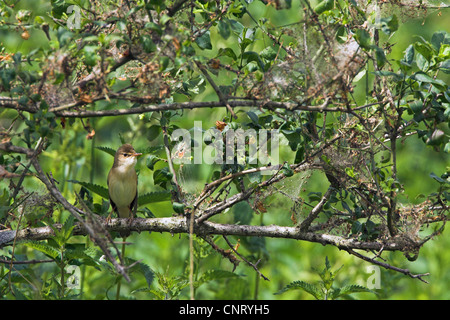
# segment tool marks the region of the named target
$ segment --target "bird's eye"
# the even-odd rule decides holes
[[[128,157],[130,155],[127,153],[123,153],[123,156]]]

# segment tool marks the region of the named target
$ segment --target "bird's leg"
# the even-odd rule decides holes
[[[107,217],[106,219],[106,223],[109,224],[110,223],[112,218],[111,219],[112,212],[112,210]]]
[[[127,219],[128,224],[131,225],[132,222],[134,218],[133,212],[134,211],[130,209],[130,214],[128,218]]]

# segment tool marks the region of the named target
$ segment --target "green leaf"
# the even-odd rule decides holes
[[[409,45],[405,52],[403,59],[400,62],[401,64],[406,66],[411,67],[414,60],[414,47],[413,45]]]
[[[95,66],[99,58],[98,51],[98,46],[86,45],[83,49],[84,55],[84,59],[85,63],[89,66]],[[62,44],[63,43],[60,39],[60,43]]]
[[[41,137],[46,137],[50,132],[50,128],[48,126],[44,125],[40,127],[38,131]]]
[[[71,215],[67,217],[67,218],[64,222],[60,230],[53,228],[54,231],[56,236],[54,237],[57,243],[61,246],[63,246],[70,238],[75,227],[74,223],[75,219],[73,215]]]
[[[421,54],[427,61],[430,61],[433,55],[433,48],[428,44],[427,44],[420,42],[416,42],[414,45],[415,50]]]
[[[239,275],[233,272],[222,270],[209,270],[202,274],[198,280],[196,281],[196,285],[197,287],[207,282],[215,280],[219,280],[229,278],[235,277],[239,277]]]
[[[446,137],[445,132],[439,129],[435,129],[429,138],[427,139],[426,144],[428,145],[437,146],[446,141]]]
[[[161,127],[162,126],[154,124],[156,125],[149,126],[151,127],[147,129],[147,138],[149,141],[153,141],[155,139],[159,136],[160,136],[161,131]]]
[[[332,10],[334,7],[334,0],[323,0],[314,8],[314,12],[319,15],[324,12],[328,10]]]
[[[151,170],[154,170],[154,167],[156,163],[162,160],[162,159],[154,155],[149,155],[147,158],[146,162],[146,166]]]
[[[254,255],[253,256],[262,254],[263,256],[268,257],[268,252],[266,246],[266,239],[262,237],[244,237],[246,236],[239,238],[241,239],[241,243],[245,248],[249,252]]]
[[[361,223],[358,221],[354,221],[352,225],[351,232],[353,234],[357,234],[361,232],[363,227]]]
[[[145,52],[150,53],[156,51],[156,46],[153,41],[149,35],[142,35],[140,38],[141,43],[143,48]]]
[[[39,251],[43,253],[49,257],[53,259],[55,259],[60,256],[59,255],[59,251],[54,247],[48,244],[42,242],[34,241],[30,241],[23,243],[23,244],[28,247]]]
[[[244,26],[239,22],[235,20],[231,19],[229,21],[231,28],[231,29],[235,34],[239,36],[242,32],[244,28]]]
[[[97,194],[106,199],[109,199],[109,194],[108,189],[102,186],[96,184],[74,180],[68,180],[68,182],[76,183]]]
[[[245,225],[250,224],[251,221],[253,217],[253,210],[250,205],[246,202],[240,202],[233,206],[232,208],[234,219],[234,223],[240,225]]]
[[[435,50],[438,52],[440,51],[441,44],[445,43],[446,38],[447,36],[447,32],[443,31],[438,31],[433,34],[431,39],[431,43]]]
[[[251,44],[254,42],[252,40],[248,38],[244,38],[243,40],[242,38],[242,42],[241,40],[239,44],[241,51],[241,52],[245,52],[246,48]]]
[[[288,163],[286,163],[283,167],[282,171],[283,173],[286,177],[290,177],[294,175],[294,171],[293,171]]]
[[[258,117],[254,112],[250,111],[248,111],[247,114],[248,116],[254,124],[258,124]]]
[[[448,44],[444,44],[442,45],[441,45],[438,56],[440,60],[447,60],[447,62],[450,58],[450,45]]]
[[[450,154],[450,142],[446,143],[446,144],[444,148],[444,152]]]
[[[13,68],[9,69],[5,68],[5,69],[0,70],[0,77],[2,81],[3,85],[3,86],[6,90],[4,91],[9,91],[10,89],[10,82],[14,80],[16,76],[16,73],[14,69]]]
[[[381,30],[388,35],[390,35],[398,29],[399,25],[398,20],[396,15],[394,14],[393,16],[385,18],[380,19],[381,25]]]
[[[0,219],[1,219],[5,218],[10,208],[10,203],[9,192],[7,188],[3,188],[1,191],[0,196]]]
[[[416,55],[416,63],[418,68],[423,71],[427,71],[430,65],[430,64],[422,54],[418,53]]]
[[[443,179],[435,174],[436,173],[431,172],[433,173],[430,173],[430,177],[432,178],[441,184],[448,183],[450,183],[444,179]]]
[[[416,80],[421,82],[432,83],[434,81],[431,77],[426,74],[422,72],[417,72],[412,76],[410,77]]]
[[[375,50],[375,54],[377,65],[377,66],[380,70],[385,64],[387,60],[385,55],[384,50],[378,47],[376,47]]]
[[[219,49],[217,57],[223,56],[227,56],[233,59],[234,60],[238,59],[237,58],[236,54],[234,52],[231,48],[227,47],[228,48],[221,48]]]
[[[231,34],[231,28],[230,24],[227,19],[226,21],[224,18],[224,20],[220,20],[217,27],[219,33],[225,40],[229,38]]]
[[[346,30],[345,26],[341,25],[337,30],[335,36],[336,40],[341,44],[343,44],[347,42],[347,36],[348,38],[347,28]]]
[[[372,38],[369,33],[369,32],[363,29],[357,29],[354,35],[356,40],[362,48],[368,50],[371,48],[372,42]]]
[[[312,284],[299,280],[292,282],[279,291],[273,294],[278,295],[290,290],[303,290],[308,293],[312,295],[318,300],[323,300],[324,296],[322,291],[316,286]]]
[[[153,22],[148,22],[145,24],[145,28],[147,28],[158,33],[160,35],[162,35],[162,30],[161,26]]]
[[[260,52],[260,56],[264,59],[269,61],[273,61],[276,57],[277,56],[277,52],[273,49],[273,46],[269,46]]]
[[[172,205],[174,212],[179,214],[183,214],[185,210],[185,205],[182,203],[174,202]]]
[[[140,262],[138,262],[133,259],[128,258],[127,261],[127,265],[135,264],[131,267],[130,272],[136,272],[144,276],[145,279],[147,284],[147,286],[149,289],[154,279],[155,275],[154,273],[149,266],[144,263]]]
[[[211,50],[212,48],[212,46],[210,36],[210,32],[209,30],[207,31],[199,37],[194,40],[201,49]]]
[[[326,270],[331,270],[331,263],[330,263],[327,255],[325,258],[325,266]]]
[[[170,201],[171,197],[171,195],[169,191],[157,191],[146,193],[142,195],[138,195],[138,202],[139,206],[145,205],[151,203],[155,203],[159,202]]]
[[[439,79],[434,79],[426,74],[426,73],[419,71],[411,76],[411,78],[423,83],[430,83],[437,87],[438,88],[444,91],[446,90],[446,83],[443,81]]]
[[[86,248],[85,244],[66,244],[65,250],[64,253],[64,257],[69,260],[72,260],[70,264],[74,264],[75,260],[82,260],[82,264],[86,264],[91,266],[98,267],[100,266],[98,259],[94,258],[90,255],[91,251],[96,250],[90,247]],[[81,264],[81,262],[78,263]]]
[[[51,0],[52,14],[54,18],[60,19],[62,16],[62,14],[67,12],[67,8],[72,4],[68,3],[67,3],[63,0]]]
[[[265,71],[265,67],[258,53],[257,53],[253,51],[247,51],[242,54],[243,59],[246,59],[247,63],[247,64],[253,61],[256,62],[260,70],[264,72]]]
[[[320,201],[322,198],[322,193],[320,192],[311,192],[308,194],[308,198],[310,202]]]
[[[364,69],[362,70],[353,78],[353,82],[355,83],[359,81],[366,75],[367,71],[368,70]]]
[[[358,285],[349,285],[341,288],[337,288],[333,290],[330,296],[330,299],[334,300],[342,296],[345,296],[354,293],[364,292],[377,294],[378,293],[374,291],[362,286]]]
[[[166,188],[168,183],[171,181],[173,175],[172,174],[167,167],[165,167],[162,169],[156,170],[153,175],[154,184],[157,185],[162,186],[160,187]]]
[[[115,156],[116,150],[112,148],[108,147],[100,146],[99,146],[95,147],[95,148],[104,152],[113,156]]]
[[[305,146],[303,145],[301,145],[296,152],[295,156],[294,163],[301,163],[305,158]]]
[[[389,71],[374,71],[373,74],[374,74],[381,77],[392,76],[394,81],[398,81],[403,80],[403,74],[399,74]]]

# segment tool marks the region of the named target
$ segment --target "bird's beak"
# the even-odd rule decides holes
[[[136,157],[142,155],[142,153],[136,153],[132,154],[132,156]]]

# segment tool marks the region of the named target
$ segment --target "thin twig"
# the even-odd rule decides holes
[[[181,196],[182,194],[180,185],[179,185],[177,177],[176,172],[173,165],[171,152],[170,150],[168,138],[167,128],[166,126],[162,126],[164,145],[165,151],[166,151],[168,166],[169,164],[169,169],[172,175],[172,181],[176,189],[176,196],[175,200],[176,202],[180,202],[181,200]]]
[[[177,11],[178,12],[180,10],[184,3],[185,3],[189,0],[178,0],[180,1],[175,2],[172,6],[167,9],[168,12],[168,16],[173,17]]]
[[[206,78],[218,96],[220,101],[221,102],[225,105],[227,109],[233,117],[233,118],[237,119],[237,117],[226,98],[220,90],[220,89],[215,83],[204,66],[199,62],[195,60],[194,60],[197,66]]]
[[[36,260],[28,260],[16,261],[5,259],[0,259],[0,263],[12,265],[10,264],[32,264],[47,263],[51,263],[55,261],[56,260],[50,259]]]
[[[254,269],[264,280],[269,281],[269,279],[261,273],[257,267],[257,264],[259,263],[259,259],[258,261],[256,264],[254,264],[246,259],[246,258],[239,253],[237,251],[224,234],[223,237],[229,246],[233,251],[236,254],[246,263]]]
[[[311,210],[309,214],[303,221],[300,225],[300,230],[307,231],[310,226],[312,222],[316,219],[318,215],[321,211],[326,202],[329,198],[333,189],[329,188],[315,207]]]
[[[428,282],[421,277],[428,276],[429,274],[430,273],[418,274],[414,274],[410,271],[407,269],[402,269],[388,264],[383,262],[381,262],[363,255],[356,252],[352,249],[346,249],[347,252],[365,261],[373,263],[382,267],[402,273],[412,278],[417,279],[418,279],[423,282],[428,284]]]

